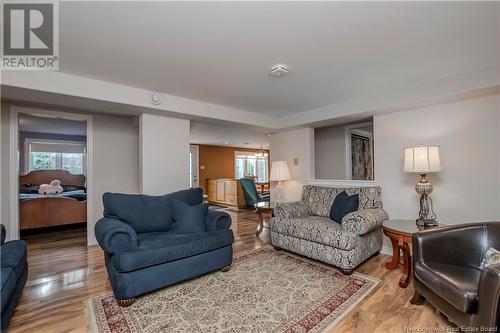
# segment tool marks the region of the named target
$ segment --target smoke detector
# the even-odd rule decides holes
[[[159,94],[154,92],[152,93],[151,93],[149,97],[150,101],[150,103],[154,105],[158,105],[162,103],[162,96]]]
[[[284,76],[288,73],[288,68],[286,65],[282,64],[276,64],[271,67],[270,70],[269,74],[274,77],[279,78],[283,77]]]

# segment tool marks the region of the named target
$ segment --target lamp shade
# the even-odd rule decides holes
[[[424,174],[429,173],[441,171],[441,167],[439,155],[439,146],[428,146],[418,145],[420,146],[404,148],[404,171]]]
[[[272,163],[270,175],[270,180],[273,181],[280,181],[287,180],[291,179],[290,173],[286,161],[273,161]]]

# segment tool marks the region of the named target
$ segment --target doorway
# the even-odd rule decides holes
[[[9,227],[12,239],[22,239],[40,238],[45,233],[49,235],[60,234],[79,235],[81,245],[94,244],[93,222],[92,169],[92,115],[68,113],[34,108],[11,106],[10,126],[11,134],[10,171],[11,177],[10,184],[13,195],[10,202],[11,225]]]

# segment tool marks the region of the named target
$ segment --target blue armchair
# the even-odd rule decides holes
[[[28,272],[27,255],[27,251],[25,242],[21,240],[14,240],[5,242],[6,232],[4,225],[0,225],[1,231],[1,248],[0,253],[1,259],[0,263],[1,269],[1,331],[5,332],[8,327],[10,319],[20,298],[27,279]]]
[[[230,229],[231,219],[227,213],[208,210],[204,222],[204,226],[197,225],[193,232],[179,231],[172,210],[173,200],[181,201],[191,206],[200,205],[203,201],[201,189],[196,188],[159,196],[136,195],[109,193],[103,194],[104,217],[96,223],[95,230],[97,241],[105,253],[105,262],[113,290],[119,305],[128,306],[132,304],[137,296],[157,289],[219,269],[228,270],[232,262],[232,245],[234,238]]]

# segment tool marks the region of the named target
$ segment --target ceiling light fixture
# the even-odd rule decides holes
[[[280,78],[286,75],[289,71],[287,65],[281,64],[276,64],[271,67],[269,73],[272,76],[276,78]]]
[[[259,158],[264,158],[268,156],[268,155],[263,149],[261,144],[260,148],[260,152],[256,153],[255,154],[256,157]]]

